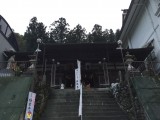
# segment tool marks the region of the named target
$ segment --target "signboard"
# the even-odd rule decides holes
[[[32,120],[33,116],[34,107],[35,103],[35,100],[36,94],[32,92],[29,92],[27,105],[26,109],[25,120]]]

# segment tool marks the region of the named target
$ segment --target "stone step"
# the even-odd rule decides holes
[[[100,116],[102,117],[96,116],[98,117],[82,117],[83,120],[129,120],[129,119],[125,117],[127,116],[118,116],[114,117],[110,116]],[[81,120],[81,118],[79,117],[71,116],[69,117],[45,117],[40,120]]]
[[[93,116],[91,117],[96,116],[113,116],[117,115],[120,116],[124,114],[123,112],[119,110],[120,111],[98,111],[93,110],[86,112],[87,111],[83,111],[83,116]]]
[[[56,95],[54,95],[50,96],[50,99],[54,99],[65,98],[74,98],[78,97],[78,99],[80,95],[78,94],[73,95],[67,94],[69,95],[65,94],[67,95],[58,94]]]
[[[72,116],[66,117],[60,116],[62,117],[42,117],[41,120],[81,120],[81,118],[80,117]]]
[[[86,117],[90,117],[97,116],[95,117],[100,116],[98,117],[105,116],[111,116],[120,115],[118,116],[125,114],[119,111],[119,112],[112,111],[114,112],[110,111],[108,112],[101,112],[103,113],[99,112],[95,113],[97,112],[86,112],[88,113],[84,112],[83,111],[83,116]],[[77,117],[78,115],[78,111],[76,112],[49,112],[45,113],[42,117],[62,117],[60,116],[66,117],[73,116]]]
[[[89,89],[83,89],[81,90],[85,93],[94,93],[92,92],[97,93],[107,93],[111,90],[109,89],[108,89],[104,90],[106,89],[102,90],[91,89],[87,90]]]
[[[61,100],[63,101],[57,100],[49,100],[48,99],[47,104],[52,105],[79,105],[79,101],[67,100]]]
[[[82,98],[84,100],[82,101],[89,102],[104,102],[108,103],[106,102],[111,103],[115,103],[115,100],[110,98],[100,98],[96,97],[98,98],[87,98],[89,99],[85,98],[86,99]]]
[[[50,92],[52,94],[68,94],[66,93],[71,94],[79,94],[80,91],[79,90],[69,89],[51,89]]]
[[[77,101],[78,103],[79,99],[80,98],[61,98],[57,99],[50,99],[47,101],[52,101],[55,102],[53,101],[66,102],[76,102]]]
[[[103,93],[99,92],[101,93],[83,93],[83,98],[98,98],[96,97],[103,98],[114,99],[114,96],[112,94],[108,93]]]
[[[91,95],[83,95],[84,100],[86,98],[90,99],[91,98],[96,98],[94,99],[98,98],[96,97],[101,98],[114,99],[114,97],[110,95],[107,94],[103,95],[104,94],[98,95],[93,95],[95,94]]]
[[[99,100],[104,101],[104,100],[107,101],[115,101],[115,99],[114,98],[102,97],[97,96],[87,97],[83,97],[85,96],[81,97],[84,99],[82,100],[93,100],[97,101],[95,100],[101,101]],[[74,99],[72,100],[76,99],[74,100],[79,100],[79,97],[81,96],[74,97],[76,96],[71,97],[67,96],[68,97],[50,97],[49,100],[51,99],[52,100],[68,99]]]
[[[46,112],[45,115],[42,116],[45,117],[45,116],[48,117],[63,117],[61,116],[66,117],[73,116],[78,117],[78,110],[74,112],[71,112],[67,111],[69,112],[65,111],[66,112],[53,111]]]
[[[83,116],[83,120],[130,120],[124,115],[116,115],[114,116]]]
[[[50,93],[53,95],[65,95],[63,96],[67,95],[71,95],[74,96],[75,94],[75,96],[79,95],[80,91],[78,91],[66,92],[62,90],[63,91],[51,91]]]
[[[96,107],[98,106],[103,107],[107,107],[105,108],[110,107],[117,106],[117,103],[109,102],[111,103],[105,102],[95,102],[91,101],[93,102],[83,102],[83,104],[81,105],[85,106],[89,106],[87,107],[91,106],[95,107],[94,106]]]
[[[59,107],[52,107],[45,109],[45,112],[44,113],[50,112],[50,111],[63,112],[75,112],[79,110],[78,106],[74,107],[63,107],[65,108]]]
[[[107,108],[105,109],[110,108],[120,109],[118,105],[117,104],[113,104],[103,105],[98,105],[92,104],[94,105],[90,104],[84,104],[83,106],[84,110],[85,108],[88,109],[89,108],[94,109],[98,109]]]
[[[97,96],[95,95],[101,95],[99,96],[104,95],[108,96],[113,95],[109,92],[83,92],[83,95],[86,96],[95,96],[93,95]]]
[[[122,110],[118,107],[116,106],[104,107],[106,106],[102,107],[104,106],[97,106],[95,107],[91,106],[87,107],[88,106],[83,106],[83,111],[85,112],[89,112],[94,110],[95,111],[100,111],[104,112],[111,111],[117,111]],[[78,111],[78,107],[80,106],[76,105],[78,106],[70,106],[68,105],[67,107],[65,106],[66,107],[62,106],[58,105],[60,106],[56,105],[58,106],[52,105],[54,106],[48,106],[46,110],[45,111],[47,112],[52,111],[56,111],[60,112],[63,111],[61,112],[70,111]]]
[[[84,105],[82,106],[86,106],[84,107],[88,106],[91,107],[89,106],[94,106],[94,105],[102,107],[107,107],[105,108],[110,107],[117,106],[117,104],[116,103],[112,103],[98,102],[86,102],[82,104]]]
[[[62,108],[66,109],[64,108],[73,109],[79,106],[80,105],[72,105],[74,104],[69,105],[65,104],[63,105],[58,105],[54,104],[52,105],[48,104],[47,107],[48,109],[53,108],[62,109]]]
[[[122,110],[115,108],[108,108],[94,109],[90,108],[86,109],[88,108],[83,108],[83,113],[88,113],[95,112],[95,111],[99,113],[99,112],[103,113],[112,112],[118,112]]]

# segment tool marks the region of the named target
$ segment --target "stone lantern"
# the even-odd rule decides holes
[[[125,62],[128,66],[128,71],[130,71],[134,69],[135,68],[131,65],[135,58],[135,56],[134,55],[130,55],[128,51],[125,56],[125,60],[127,60]]]

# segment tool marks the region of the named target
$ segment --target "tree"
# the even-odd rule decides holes
[[[110,29],[109,32],[109,42],[111,43],[115,42],[115,35],[112,29]]]
[[[106,28],[103,32],[103,38],[106,43],[108,43],[110,41],[109,38],[109,30],[107,29]]]
[[[65,41],[68,43],[82,43],[86,42],[86,32],[85,28],[81,28],[83,27],[79,24],[72,30],[70,30],[67,36],[67,40]]]
[[[120,39],[120,35],[121,33],[119,29],[117,29],[115,35],[115,41],[118,41]]]
[[[47,42],[49,38],[48,37],[48,33],[46,33],[46,29],[47,27],[41,22],[37,22],[37,18],[35,17],[33,17],[30,21],[29,26],[28,26],[26,31],[24,35],[24,40],[25,38],[26,42],[27,51],[35,51],[37,47],[37,39],[40,38],[41,38],[43,42]]]
[[[103,36],[102,30],[102,26],[101,26],[97,24],[95,24],[93,28],[91,33],[88,34],[88,41],[95,43],[98,43],[105,42],[105,40]]]
[[[50,35],[49,33],[50,37],[50,41],[54,41],[58,43],[65,43],[66,41],[66,37],[69,31],[69,27],[68,29],[69,24],[67,23],[65,18],[61,17],[62,18],[58,18],[60,19],[56,21],[51,24],[50,29]]]
[[[89,43],[93,43],[94,39],[92,33],[90,31],[87,36],[87,42]]]
[[[24,40],[24,36],[19,34],[20,33],[14,33],[19,47],[20,52],[21,51],[26,51],[26,41]]]

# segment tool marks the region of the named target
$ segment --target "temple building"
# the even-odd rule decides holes
[[[35,105],[35,112],[27,113],[27,109],[31,108],[26,106],[25,118],[31,113],[34,117],[39,117],[39,120],[49,120],[53,119],[55,120],[64,119],[77,120],[81,119],[88,120],[92,119],[97,120],[97,119],[106,120],[104,119],[113,120],[129,120],[141,118],[144,120],[149,117],[155,118],[159,118],[159,114],[156,114],[157,109],[151,105],[156,103],[152,101],[151,96],[156,94],[155,90],[160,90],[158,76],[156,76],[152,62],[147,62],[145,61],[152,51],[154,47],[131,49],[123,49],[121,40],[116,43],[98,43],[64,44],[49,44],[39,43],[36,52],[15,52],[5,51],[6,56],[11,56],[15,55],[16,69],[12,71],[16,73],[9,78],[24,78],[24,80],[19,82],[24,82],[23,86],[27,87],[29,85],[28,90],[36,94]],[[156,101],[160,98],[157,94],[154,101]],[[76,70],[80,70],[77,77]],[[22,108],[20,114],[24,115]],[[27,101],[22,100],[25,104]],[[149,94],[145,94],[147,90]],[[15,93],[17,97],[20,95]],[[10,80],[11,84],[13,80]],[[24,100],[27,97],[23,97]],[[76,81],[79,80],[79,83]],[[7,118],[8,116],[3,117]]]
[[[48,78],[47,81],[50,85],[52,87],[58,87],[62,83],[64,84],[66,88],[74,88],[75,84],[75,70],[77,67],[77,61],[78,59],[81,63],[81,82],[85,82],[85,80],[89,80],[90,83],[92,88],[103,88],[107,86],[110,86],[110,84],[116,82],[116,81],[124,78],[125,70],[125,69],[127,65],[125,62],[125,56],[129,51],[129,54],[134,55],[137,60],[142,61],[145,59],[152,49],[153,48],[135,49],[125,49],[119,48],[118,44],[116,43],[111,44],[109,43],[102,43],[100,44],[96,43],[88,44],[90,43],[86,43],[82,44],[46,44],[39,46],[42,51],[38,53],[38,63],[37,67],[39,67],[38,72],[42,74],[47,74]]]

